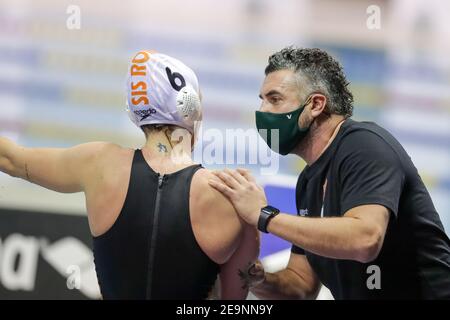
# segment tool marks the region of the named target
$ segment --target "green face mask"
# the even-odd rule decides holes
[[[306,136],[309,130],[309,126],[305,128],[299,128],[298,124],[298,120],[305,107],[309,102],[309,96],[305,103],[295,110],[288,113],[279,113],[281,114],[266,112],[256,111],[256,126],[260,135],[266,142],[269,147],[274,151],[282,155],[286,155],[293,150],[296,145]],[[272,142],[272,132],[270,131],[276,129],[278,130],[279,143],[277,148],[276,142]],[[261,132],[262,129],[266,129],[265,130]]]

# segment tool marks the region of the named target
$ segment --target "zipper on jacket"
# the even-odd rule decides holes
[[[160,205],[162,189],[165,177],[165,175],[160,175],[158,172],[158,185],[155,203],[154,214],[153,219],[152,234],[150,243],[149,254],[148,267],[147,282],[147,286],[146,299],[152,299],[153,274],[154,268],[154,262],[156,246],[159,218]]]

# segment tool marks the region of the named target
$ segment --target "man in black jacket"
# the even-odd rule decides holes
[[[341,67],[330,55],[320,49],[298,49],[290,47],[274,54],[270,57],[260,95],[262,102],[260,110],[256,112],[256,124],[262,136],[273,150],[283,155],[290,153],[305,159],[307,165],[299,177],[296,190],[298,217],[280,213],[276,208],[268,206],[264,192],[246,170],[227,170],[215,173],[223,182],[210,181],[210,184],[229,198],[239,215],[251,225],[289,241],[293,244],[288,265],[284,270],[274,273],[265,273],[260,263],[249,269],[249,280],[252,292],[261,298],[285,299],[290,298],[310,299],[316,297],[321,283],[328,287],[336,299],[450,299],[450,243],[430,196],[409,156],[395,138],[384,129],[373,123],[355,121],[351,119],[353,98]],[[274,130],[278,135],[278,141],[271,134]]]

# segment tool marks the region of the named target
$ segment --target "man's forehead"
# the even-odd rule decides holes
[[[296,87],[297,84],[295,74],[292,70],[280,70],[269,73],[265,78],[261,90],[261,94],[265,94],[269,91],[272,90],[285,91]]]

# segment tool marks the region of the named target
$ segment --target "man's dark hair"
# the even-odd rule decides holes
[[[327,111],[331,113],[350,117],[353,113],[353,96],[348,87],[349,83],[344,74],[341,65],[326,52],[317,48],[296,48],[291,46],[285,48],[269,57],[268,64],[265,70],[266,77],[270,73],[275,71],[289,69],[295,72],[299,77],[299,85],[303,86],[307,86],[308,95],[314,92],[319,92],[323,94],[327,97]]]

